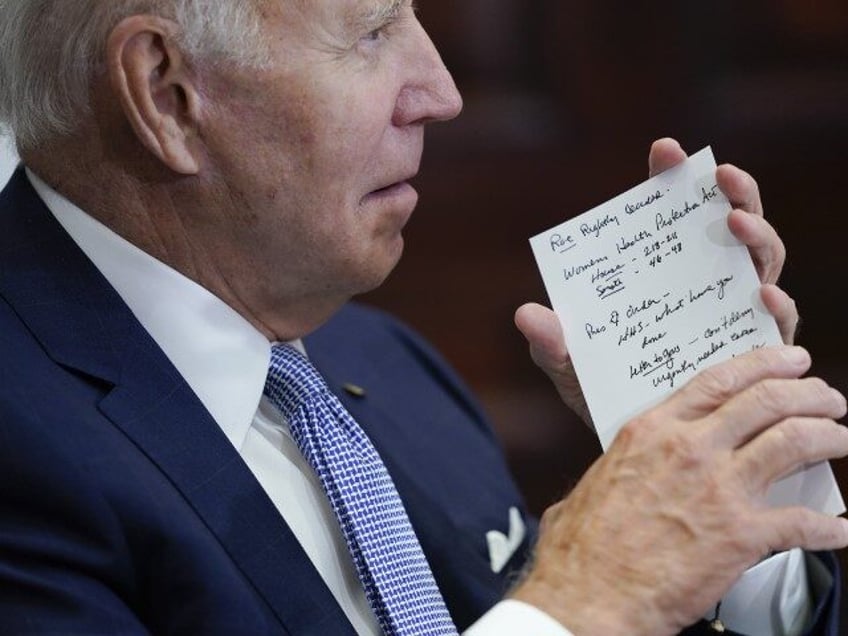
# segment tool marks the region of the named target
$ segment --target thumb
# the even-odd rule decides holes
[[[525,337],[530,345],[530,354],[536,364],[549,374],[566,371],[570,362],[560,322],[556,315],[551,309],[535,303],[529,303],[520,307],[515,314],[515,324]]]
[[[515,315],[515,324],[528,341],[531,358],[550,378],[564,402],[587,424],[591,424],[591,416],[573,367],[571,358],[568,352],[562,327],[556,314],[549,308],[533,303],[520,306]]]

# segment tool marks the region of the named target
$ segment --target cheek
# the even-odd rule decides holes
[[[390,112],[368,99],[351,100],[343,104],[343,112],[329,115],[317,125],[321,126],[320,141],[317,134],[313,140],[316,147],[320,146],[326,154],[325,158],[330,165],[334,165],[338,174],[368,178],[378,176],[373,173],[378,169],[387,170],[387,154],[391,149],[388,143],[391,120]]]

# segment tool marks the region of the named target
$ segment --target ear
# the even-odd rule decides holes
[[[195,132],[200,110],[200,94],[186,59],[176,42],[177,27],[173,22],[152,15],[136,15],[124,19],[112,30],[107,41],[106,51],[109,79],[123,112],[141,143],[162,162],[177,173],[189,175],[199,173],[198,139]]]

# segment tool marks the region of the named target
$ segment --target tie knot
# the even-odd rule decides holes
[[[290,345],[286,344],[277,344],[272,347],[268,374],[265,383],[264,392],[281,410],[286,417],[290,418],[293,412],[305,402],[326,391],[328,386],[317,370],[302,353]]]

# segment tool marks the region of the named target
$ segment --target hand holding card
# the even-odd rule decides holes
[[[553,307],[561,321],[572,359],[603,447],[607,448],[623,424],[665,397],[705,367],[757,348],[782,343],[778,328],[759,298],[760,283],[747,250],[727,229],[726,219],[731,207],[716,183],[714,158],[708,147],[680,164],[592,210],[530,240]],[[823,462],[775,483],[768,496],[772,505],[802,504],[830,514],[840,514],[845,508],[829,466]]]

